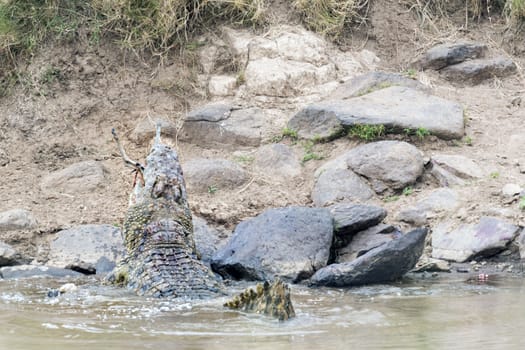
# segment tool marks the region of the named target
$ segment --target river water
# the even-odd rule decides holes
[[[297,317],[287,322],[280,322],[263,316],[230,311],[222,307],[225,298],[193,303],[140,298],[118,289],[99,286],[94,280],[81,286],[78,291],[55,298],[46,298],[46,291],[70,280],[29,279],[16,281],[0,281],[0,349],[20,350],[143,349],[272,349],[481,349],[521,349],[524,343],[523,336],[525,325],[525,283],[523,277],[499,277],[496,281],[480,284],[466,284],[464,275],[452,275],[428,280],[409,280],[401,283],[346,289],[312,289],[302,286],[292,286],[292,295]],[[247,285],[235,285],[239,291]]]

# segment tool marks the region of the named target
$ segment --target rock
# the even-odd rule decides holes
[[[356,234],[355,235],[347,246],[343,247],[335,252],[336,257],[335,262],[340,263],[350,262],[365,254],[369,251],[400,237],[399,236],[403,234],[393,226],[385,224],[379,224],[379,225],[371,227]]]
[[[525,229],[522,229],[516,241],[519,249],[520,259],[525,259]]]
[[[191,112],[187,116],[184,122],[180,136],[181,140],[193,143],[203,147],[211,147],[226,148],[234,146],[250,146],[255,147],[259,146],[267,117],[264,111],[258,108],[236,109],[228,105],[222,104],[211,104]]]
[[[64,169],[51,173],[43,178],[41,185],[42,190],[52,193],[64,193],[72,195],[79,193],[85,193],[92,192],[105,183],[105,169],[102,164],[96,161],[84,161],[82,162],[76,163]]]
[[[141,144],[149,142],[153,139],[156,133],[156,125],[160,122],[162,134],[171,137],[176,138],[178,131],[177,125],[173,122],[165,118],[159,117],[150,119],[144,119],[139,122],[131,134],[129,138],[136,143]]]
[[[497,57],[499,58],[487,59],[479,59],[463,62],[455,65],[449,66],[440,71],[441,75],[447,79],[447,80],[462,84],[467,82],[473,84],[478,84],[487,79],[495,77],[504,77],[516,72],[517,68],[516,64],[511,60],[505,57]]]
[[[270,144],[262,146],[255,155],[254,165],[257,170],[272,177],[276,177],[280,179],[289,179],[300,175],[302,168],[300,162],[295,156],[291,148],[284,144],[276,143],[278,144]]]
[[[9,266],[25,264],[29,263],[31,259],[26,259],[22,257],[20,253],[19,253],[11,246],[5,243],[0,241],[0,267],[5,266]]]
[[[125,248],[123,243],[122,234],[119,228],[109,225],[94,225],[82,225],[58,232],[50,243],[50,247],[48,265],[62,268],[66,267],[73,270],[85,273],[94,273],[101,274],[109,272],[115,267],[117,262],[124,256]]]
[[[427,232],[426,228],[420,228],[412,231],[398,238],[376,248],[371,250],[358,258],[350,262],[330,265],[317,271],[310,279],[311,285],[318,286],[323,286],[340,287],[389,282],[400,278],[414,267],[422,254]]]
[[[522,191],[522,189],[520,185],[509,183],[510,184],[506,184],[502,189],[502,195],[505,197],[513,197],[520,194]]]
[[[452,174],[460,178],[465,179],[473,179],[482,178],[484,174],[483,170],[472,160],[466,157],[459,155],[455,155],[437,154],[432,156],[431,161],[436,164],[443,168]]]
[[[340,202],[365,202],[373,197],[374,193],[370,187],[356,174],[352,171],[347,169],[333,168],[328,168],[319,175],[315,182],[311,197],[315,206],[320,207]]]
[[[413,272],[451,272],[450,264],[444,260],[435,259],[427,257],[422,257],[418,262],[416,266],[412,271]]]
[[[330,99],[338,100],[342,100],[367,94],[377,90],[383,89],[392,86],[401,86],[427,91],[427,87],[417,80],[409,78],[401,74],[396,73],[378,72],[369,72],[358,76],[342,84],[334,91],[330,95]]]
[[[447,66],[453,65],[464,61],[468,59],[472,59],[482,57],[487,50],[487,46],[485,44],[472,42],[461,42],[459,43],[451,43],[438,45],[428,50],[419,60],[416,64],[420,69],[430,69],[439,70]]]
[[[477,224],[463,224],[456,228],[451,222],[445,222],[440,224],[434,228],[432,236],[432,257],[452,261],[461,262],[482,257],[489,257],[503,251],[506,247],[517,235],[519,227],[502,220],[492,217],[482,217]]]
[[[423,158],[420,151],[415,147],[409,143],[397,141],[380,141],[361,145],[354,148],[345,154],[347,163],[350,169],[359,174],[367,178],[372,184],[373,189],[380,194],[388,188],[397,189],[402,189],[409,185],[414,184],[419,177],[423,174],[424,166]]]
[[[36,226],[37,222],[31,212],[27,210],[16,208],[18,209],[7,210],[9,211],[0,212],[0,232],[2,231],[21,230],[30,229]]]
[[[18,266],[9,266],[0,268],[0,274],[2,278],[7,279],[31,278],[34,277],[50,277],[54,278],[75,277],[79,277],[83,276],[82,274],[71,270],[48,266],[38,265],[20,265]]]
[[[462,186],[466,184],[465,180],[462,179],[454,175],[450,172],[446,170],[435,162],[431,160],[430,174],[438,181],[441,186],[445,187],[459,185],[457,186]]]
[[[434,96],[425,93],[411,88],[396,86],[386,88],[375,91],[362,96],[344,100],[334,100],[315,103],[308,106],[292,117],[288,124],[288,128],[296,130],[301,138],[325,137],[327,128],[320,127],[325,122],[329,122],[330,128],[334,133],[338,132],[336,120],[340,122],[341,127],[349,127],[355,124],[380,125],[397,130],[414,129],[424,129],[435,135],[444,139],[462,138],[464,133],[463,108],[457,103]]]
[[[195,159],[185,162],[182,166],[184,171],[186,183],[189,191],[204,192],[210,192],[213,187],[215,190],[230,190],[239,187],[248,181],[248,175],[242,167],[235,163],[224,159]]]
[[[237,80],[235,77],[224,75],[220,75],[216,76],[211,76],[208,85],[208,90],[211,96],[230,96],[235,94],[235,90],[237,86]]]
[[[346,203],[329,206],[329,209],[334,221],[334,248],[339,248],[345,246],[352,238],[355,234],[372,226],[379,224],[387,215],[387,211],[380,207],[369,205],[365,205]]]
[[[214,228],[208,225],[205,220],[197,216],[193,216],[193,220],[194,238],[197,251],[200,255],[201,260],[206,263],[209,263],[214,255],[218,249],[224,245],[220,240],[219,236],[219,232]]]
[[[329,64],[319,67],[307,62],[292,61],[281,58],[268,58],[264,57],[256,60],[251,60],[248,64],[245,71],[246,86],[248,91],[254,95],[261,95],[275,97],[292,97],[301,94],[305,88],[328,82],[336,78],[336,69],[334,64]]]
[[[267,210],[258,216],[240,223],[236,228],[227,245],[216,253],[211,262],[212,269],[223,276],[237,279],[260,280],[272,279],[277,276],[293,282],[298,282],[311,276],[314,272],[327,264],[329,257],[333,234],[332,218],[328,210],[323,208],[287,207]]]
[[[433,191],[430,195],[414,204],[414,206],[401,210],[396,217],[397,220],[409,223],[418,226],[424,225],[427,221],[427,218],[431,218],[442,212],[449,212],[455,210],[459,205],[459,196],[456,191],[449,188],[440,188]]]

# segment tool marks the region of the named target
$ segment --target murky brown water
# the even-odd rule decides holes
[[[450,277],[434,281],[415,281],[398,284],[346,289],[312,289],[294,286],[292,290],[297,316],[294,320],[282,323],[257,315],[248,315],[227,310],[221,307],[224,298],[195,304],[138,298],[118,290],[86,285],[76,293],[51,299],[45,297],[45,291],[64,282],[41,279],[18,281],[0,281],[0,349],[20,350],[101,349],[273,349],[481,349],[522,349],[525,324],[525,282],[523,278],[506,278],[490,284],[474,285]]]

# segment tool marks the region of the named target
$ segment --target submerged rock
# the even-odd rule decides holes
[[[17,279],[21,278],[44,277],[51,277],[55,278],[70,277],[79,277],[84,275],[80,273],[72,270],[48,266],[38,265],[19,265],[17,266],[12,266],[4,267],[0,268],[0,276],[5,279]]]
[[[332,264],[319,270],[311,277],[310,282],[312,286],[323,286],[340,287],[389,282],[398,279],[408,272],[415,266],[423,251],[427,229],[421,228],[412,231],[398,238],[376,248],[371,250],[358,258],[348,263]]]

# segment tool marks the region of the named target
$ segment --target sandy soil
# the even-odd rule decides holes
[[[120,52],[109,46],[91,47],[81,40],[68,46],[51,46],[41,52],[27,68],[27,81],[10,96],[0,101],[0,191],[3,199],[0,203],[0,211],[16,208],[30,209],[38,220],[38,228],[32,231],[0,233],[0,239],[15,246],[27,255],[44,259],[46,242],[56,231],[79,224],[96,223],[121,224],[134,177],[123,166],[111,137],[111,127],[118,128],[131,158],[143,160],[148,151],[147,144],[136,145],[127,138],[140,120],[150,115],[161,115],[178,122],[186,111],[207,101],[205,90],[194,80],[194,67],[188,70],[176,57],[162,70],[153,61],[140,61],[133,55]],[[419,79],[433,86],[436,95],[460,102],[467,108],[467,134],[472,140],[471,147],[460,141],[443,141],[431,136],[423,141],[411,140],[428,155],[435,153],[462,154],[477,161],[489,176],[459,189],[463,205],[453,216],[457,220],[472,221],[496,208],[507,208],[504,217],[522,226],[523,215],[515,201],[510,203],[498,194],[506,183],[525,184],[521,169],[525,169],[525,157],[519,144],[510,143],[510,136],[519,134],[525,118],[525,103],[516,103],[518,97],[525,98],[524,80],[520,69],[518,74],[502,80],[495,79],[474,87],[453,86],[431,73],[419,73]],[[399,72],[404,71],[420,52],[444,40],[475,40],[487,43],[493,53],[509,55],[521,68],[525,63],[519,55],[522,51],[518,40],[510,40],[504,24],[495,20],[469,23],[468,30],[461,21],[442,25],[439,33],[420,28],[418,20],[404,7],[392,1],[376,1],[370,10],[371,20],[341,45],[343,49],[371,49],[381,58],[380,69]],[[313,160],[304,164],[303,178],[296,181],[277,183],[270,179],[254,175],[247,186],[237,190],[202,194],[189,193],[193,212],[228,232],[242,219],[258,214],[266,208],[290,205],[310,205],[313,171],[328,159],[335,157],[357,141],[340,139],[331,143],[316,145],[315,151],[325,156],[325,160]],[[106,169],[106,182],[96,190],[73,196],[42,191],[40,184],[42,178],[51,172],[83,160],[99,160]],[[379,201],[391,214],[423,197],[437,186],[435,181],[426,176],[416,187],[413,194],[388,203]],[[177,141],[176,146],[183,161],[200,157],[236,159],[233,152],[207,149]],[[171,87],[161,87],[153,83],[161,70],[163,75],[167,68],[178,73],[178,83]],[[303,146],[290,143],[302,159]],[[292,21],[297,19],[276,15],[274,21]],[[397,225],[392,214],[386,220]]]

